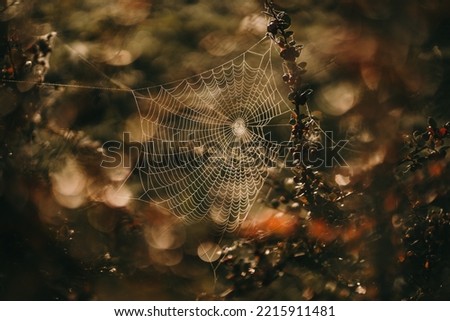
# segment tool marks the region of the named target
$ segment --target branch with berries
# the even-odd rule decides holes
[[[294,38],[294,32],[288,29],[291,25],[291,19],[288,14],[284,11],[277,9],[273,1],[266,0],[264,14],[268,15],[270,19],[267,26],[267,34],[275,43],[280,49],[279,54],[283,61],[283,65],[286,72],[282,76],[284,82],[289,86],[290,90],[288,98],[294,106],[294,111],[291,116],[290,125],[292,125],[291,140],[294,146],[292,151],[296,188],[296,197],[295,201],[301,200],[305,206],[310,207],[317,203],[321,207],[325,200],[319,199],[319,195],[324,195],[328,203],[328,198],[325,194],[339,195],[339,191],[329,186],[322,180],[318,171],[314,170],[316,166],[313,160],[317,160],[317,155],[311,155],[317,152],[317,143],[320,137],[321,129],[317,119],[308,113],[307,102],[313,91],[313,90],[304,86],[302,77],[306,70],[307,63],[303,61],[298,62],[304,45],[297,44]],[[328,191],[324,193],[317,193],[318,189]]]
[[[422,167],[427,160],[437,160],[445,158],[447,151],[450,147],[448,143],[448,138],[450,138],[450,122],[448,122],[444,125],[440,126],[437,124],[436,120],[429,116],[427,127],[423,130],[417,130],[411,135],[407,136],[407,143],[408,151],[406,155],[399,163],[399,168],[404,175],[408,172],[413,172]]]
[[[301,115],[301,107],[305,105],[309,97],[314,92],[310,89],[303,88],[302,80],[302,76],[306,71],[306,62],[297,62],[303,48],[303,45],[297,44],[293,36],[295,32],[288,30],[291,24],[291,19],[287,13],[283,11],[275,9],[273,1],[267,0],[265,3],[265,9],[264,13],[270,17],[270,21],[267,26],[267,35],[280,47],[280,56],[283,60],[286,68],[286,72],[283,76],[283,81],[290,87],[291,91],[288,97],[290,101],[294,104],[297,122],[300,123],[301,121],[298,116]]]

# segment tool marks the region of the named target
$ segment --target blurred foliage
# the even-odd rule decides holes
[[[450,223],[448,133],[449,105],[450,5],[443,1],[375,2],[363,0],[337,1],[276,1],[279,24],[268,28],[263,3],[255,0],[211,1],[90,0],[50,2],[1,0],[0,5],[0,57],[2,64],[0,95],[0,299],[57,299],[72,300],[95,299],[265,299],[269,300],[354,299],[449,299],[449,229]],[[140,121],[132,95],[127,90],[180,79],[217,66],[249,48],[267,32],[277,36],[280,29],[292,31],[297,42],[279,56],[280,75],[283,60],[296,65],[284,65],[287,77],[280,78],[280,89],[293,104],[292,133],[298,145],[310,141],[318,129],[332,130],[336,139],[349,139],[344,158],[349,166],[330,169],[295,166],[294,171],[272,172],[268,181],[269,199],[262,199],[236,234],[216,236],[213,224],[206,222],[185,226],[170,214],[152,205],[125,200],[134,192],[133,183],[120,190],[124,198],[115,197],[125,177],[133,174],[129,168],[111,170],[100,168],[102,142],[113,139],[121,140],[123,131],[130,131],[134,140],[141,141]],[[308,97],[314,115],[306,113],[304,96],[314,90]],[[40,86],[42,81],[56,85]]]

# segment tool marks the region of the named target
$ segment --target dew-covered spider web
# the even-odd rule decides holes
[[[290,117],[292,110],[277,87],[283,68],[276,46],[266,37],[237,57],[219,66],[191,77],[161,85],[136,89],[128,88],[99,71],[88,59],[66,44],[67,48],[118,88],[110,88],[77,84],[41,83],[40,86],[71,87],[75,88],[129,92],[134,98],[140,120],[142,141],[139,157],[134,169],[122,186],[133,185],[133,198],[163,207],[187,223],[210,219],[223,231],[234,231],[247,216],[259,197],[269,172],[274,169],[281,170],[285,165],[289,155]],[[135,177],[138,177],[139,192],[134,187]],[[316,121],[317,130],[325,134]],[[277,61],[277,68],[273,67],[272,62]]]
[[[276,166],[282,146],[273,141],[276,125],[287,124],[290,110],[278,90],[272,66],[272,44],[266,39],[231,61],[195,76],[165,85],[140,89],[133,91],[140,116],[142,133],[145,142],[137,167],[142,189],[139,199],[163,206],[186,222],[200,221],[208,217],[225,230],[235,230],[249,212],[255,202],[268,174],[268,170]]]

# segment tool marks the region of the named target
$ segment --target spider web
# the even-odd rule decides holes
[[[195,76],[165,85],[132,90],[140,116],[142,133],[145,143],[136,169],[139,174],[142,190],[137,199],[159,205],[169,210],[184,221],[189,223],[209,217],[224,230],[234,231],[248,214],[256,200],[268,175],[268,170],[276,166],[281,145],[272,141],[272,134],[267,129],[278,124],[287,124],[286,116],[291,110],[278,91],[272,67],[272,45],[270,40],[264,40],[231,61]]]
[[[197,75],[162,85],[136,89],[129,88],[107,76],[85,57],[67,44],[63,45],[117,87],[113,88],[96,86],[45,82],[40,86],[63,87],[128,92],[133,95],[141,123],[142,144],[138,162],[122,186],[135,179],[134,173],[138,173],[140,190],[135,193],[135,199],[163,207],[187,223],[210,219],[223,231],[235,231],[247,216],[258,198],[271,169],[276,168],[281,171],[289,157],[289,142],[284,141],[289,135],[289,130],[280,132],[272,129],[283,127],[288,130],[288,116],[292,111],[277,88],[277,80],[281,76],[272,67],[272,55],[276,53],[275,60],[280,61],[277,49],[269,38],[265,37],[252,47],[232,60]],[[317,130],[326,135],[317,122]],[[117,197],[123,197],[118,190]]]

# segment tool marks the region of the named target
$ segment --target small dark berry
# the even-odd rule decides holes
[[[291,37],[294,33],[293,31],[285,31],[284,36],[287,38]],[[294,44],[291,45],[290,43],[289,43],[291,46],[295,45],[295,41]]]
[[[280,12],[277,16],[277,20],[281,22],[280,24],[280,28],[281,28],[284,30],[290,27],[291,23],[291,19],[289,15],[286,14],[286,12]]]
[[[299,94],[297,92],[297,95],[295,97],[295,103],[301,105],[307,104],[306,103],[313,91],[312,89],[308,89]]]
[[[431,117],[429,117],[428,120],[428,124],[432,129],[436,129],[437,128],[437,124],[435,120]]]
[[[306,69],[307,63],[305,62],[300,62],[298,65],[298,67],[302,69]]]
[[[274,208],[278,208],[280,205],[280,201],[277,199],[273,199],[271,202],[271,206]]]
[[[299,57],[299,53],[297,51],[294,47],[287,47],[289,48],[284,48],[280,53],[281,58],[282,58],[287,61],[294,62],[295,62],[296,58]]]
[[[268,32],[273,35],[275,35],[279,29],[279,27],[277,21],[273,20],[275,21],[271,21],[268,25],[267,28],[267,32]]]
[[[422,138],[424,141],[428,141],[429,140],[431,135],[430,134],[428,131],[422,134]]]

